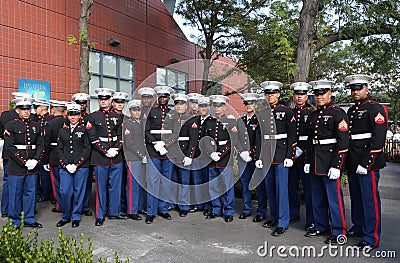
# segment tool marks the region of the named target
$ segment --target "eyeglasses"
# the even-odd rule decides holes
[[[212,105],[215,107],[221,107],[225,105],[225,103],[219,102],[214,102]]]

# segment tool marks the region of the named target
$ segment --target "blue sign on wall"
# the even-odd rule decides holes
[[[21,92],[30,94],[33,98],[37,98],[44,99],[47,101],[51,100],[50,99],[50,82],[46,82],[42,81],[25,79],[20,78],[18,81],[18,91]]]

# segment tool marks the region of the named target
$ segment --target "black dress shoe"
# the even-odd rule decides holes
[[[62,211],[55,209],[57,208],[52,208],[51,212],[56,213],[62,213]]]
[[[212,212],[206,216],[206,219],[212,219],[218,217],[222,216],[215,213],[212,213]]]
[[[239,219],[245,219],[250,216],[252,215],[247,213],[242,212],[239,216]]]
[[[181,210],[179,214],[181,218],[182,217],[186,217],[188,213],[188,211],[186,210]]]
[[[356,246],[360,249],[362,249],[360,250],[366,249],[366,251],[371,251],[371,250],[376,248],[376,246],[370,244],[366,241],[365,240],[361,240]]]
[[[85,210],[87,211],[82,211],[82,214],[86,216],[93,216],[93,214],[91,210]]]
[[[57,222],[56,226],[59,227],[61,227],[69,223],[70,222],[72,221],[70,220],[66,220],[68,221],[59,220],[61,221]]]
[[[278,227],[270,234],[274,236],[279,236],[285,233],[287,229],[285,229],[281,227]]]
[[[148,213],[144,210],[140,210],[139,209],[138,214],[146,215]]]
[[[326,244],[336,244],[343,245],[348,242],[347,241],[344,235],[344,242],[343,239],[338,240],[338,236],[331,235],[331,236],[327,238],[324,242]]]
[[[305,226],[305,231],[307,231],[307,232],[315,230],[315,225],[316,224],[312,223]]]
[[[38,203],[43,202],[50,200],[47,198],[39,197],[38,199],[37,197],[37,202],[40,202]]]
[[[79,227],[80,223],[80,221],[79,220],[76,220],[72,221],[72,228],[74,228]]]
[[[129,217],[127,218],[137,221],[142,220],[142,217],[140,215],[136,214],[132,214],[127,216]]]
[[[363,237],[363,233],[354,231],[352,227],[351,229],[347,231],[347,236],[350,237]]]
[[[204,209],[203,215],[206,216],[210,215],[212,212],[212,210],[210,209],[206,209],[205,211]]]
[[[269,220],[267,220],[263,225],[263,227],[270,228],[274,227],[277,223],[277,221]]]
[[[152,224],[155,217],[156,216],[151,216],[147,215],[145,221],[146,224]]]
[[[265,216],[256,215],[253,219],[252,221],[255,222],[262,222],[265,218]]]
[[[24,226],[27,227],[38,228],[42,228],[43,226],[41,223],[35,222],[31,224],[24,223]]]
[[[7,218],[8,216],[8,214],[2,214],[1,218],[2,217],[3,218]]]
[[[171,220],[172,218],[170,214],[168,213],[159,213],[159,217],[160,216],[165,219],[167,220]]]
[[[102,226],[104,223],[104,219],[97,218],[95,222],[95,226]]]
[[[125,215],[119,215],[117,216],[108,216],[108,219],[112,220],[116,219],[123,220],[125,220],[129,218]]]
[[[232,222],[233,220],[233,216],[229,215],[225,215],[224,218],[225,222]]]
[[[330,234],[330,232],[328,231],[320,231],[313,229],[315,230],[309,231],[305,234],[306,237],[310,237],[325,236]]]

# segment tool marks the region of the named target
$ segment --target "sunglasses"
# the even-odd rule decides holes
[[[246,105],[252,105],[256,104],[256,101],[243,101],[244,105],[248,106]]]
[[[220,102],[216,102],[212,104],[214,107],[221,107],[225,105],[225,103]]]

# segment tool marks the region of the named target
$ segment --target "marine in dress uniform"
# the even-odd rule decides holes
[[[239,216],[239,219],[244,219],[252,215],[252,192],[249,188],[251,180],[255,171],[256,134],[259,128],[258,120],[255,113],[257,101],[258,101],[259,95],[255,93],[246,93],[239,96],[241,97],[246,108],[246,113],[242,117],[238,119],[237,128],[238,126],[238,135],[240,139],[237,146],[237,150],[239,155],[237,158],[240,176],[240,181],[242,189],[242,195],[244,204],[244,208],[242,212]],[[253,219],[254,222],[260,222],[266,218],[266,200],[265,187],[263,183],[261,183],[256,187],[257,197],[259,204],[257,210],[256,215]]]
[[[262,111],[258,112],[258,116],[260,125],[261,137],[257,142],[261,141],[260,150],[257,157],[256,166],[262,168],[265,162],[271,157],[272,163],[266,175],[266,191],[270,206],[270,219],[263,224],[264,227],[271,228],[278,225],[272,233],[273,236],[279,236],[285,233],[289,226],[290,213],[289,212],[288,189],[288,175],[289,169],[293,164],[296,142],[296,121],[293,112],[290,108],[279,103],[280,90],[284,85],[277,81],[264,81],[261,85],[270,108]],[[272,148],[271,146],[275,146],[275,152],[271,152]]]
[[[85,125],[80,122],[80,116],[81,108],[79,104],[67,104],[67,120],[60,130],[58,135],[56,152],[60,165],[60,196],[61,206],[63,209],[63,215],[61,220],[56,225],[57,227],[61,227],[72,221],[72,228],[79,227],[86,188],[87,179],[89,171],[89,163],[91,151],[91,147]]]
[[[313,237],[323,235],[330,234],[329,238],[324,241],[328,244],[336,244],[338,236],[346,234],[345,210],[340,178],[341,172],[345,167],[346,156],[348,151],[349,142],[348,119],[345,112],[331,101],[331,97],[332,93],[331,88],[334,82],[325,80],[311,81],[313,95],[317,104],[317,109],[311,113],[309,120],[309,124],[311,128],[307,142],[307,147],[305,159],[304,171],[309,174],[310,178],[315,225],[315,229],[307,232],[305,237]]]
[[[186,155],[186,163],[190,163],[192,183],[194,185],[193,189],[194,201],[190,202],[194,205],[194,211],[204,211],[204,215],[207,215],[211,213],[211,204],[208,184],[206,184],[209,180],[209,165],[210,159],[203,147],[201,146],[202,140],[205,135],[205,125],[208,120],[213,118],[210,114],[210,97],[202,97],[198,99],[199,115],[193,117],[186,121],[182,129],[188,129],[189,143]]]
[[[189,211],[190,199],[190,186],[191,172],[190,168],[192,161],[192,159],[186,156],[188,149],[190,137],[189,136],[190,129],[186,124],[185,126],[186,121],[192,117],[187,111],[187,106],[188,96],[184,94],[174,94],[173,98],[174,104],[174,110],[169,111],[166,123],[171,119],[174,122],[173,127],[179,128],[179,136],[176,142],[170,146],[169,157],[173,157],[175,160],[177,174],[178,176],[177,181],[181,184],[179,184],[176,192],[174,187],[172,187],[172,191],[173,193],[177,192],[178,196],[177,201],[179,210],[179,214],[181,217],[185,217]],[[175,184],[171,185],[175,187]]]
[[[369,88],[369,82],[373,79],[369,76],[365,75],[351,75],[344,78],[351,90],[351,95],[356,103],[348,110],[350,139],[349,154],[346,164],[349,182],[351,202],[351,214],[353,225],[348,232],[348,236],[361,236],[364,238],[357,244],[361,248],[375,248],[379,246],[381,231],[381,202],[378,187],[380,175],[380,170],[386,166],[384,153],[383,150],[387,128],[387,121],[386,114],[382,106],[378,103],[368,98]]]
[[[229,100],[228,97],[221,95],[214,95],[210,96],[216,117],[208,119],[205,125],[205,136],[208,136],[205,147],[208,154],[212,160],[209,166],[209,191],[212,202],[212,212],[205,218],[210,219],[224,215],[225,222],[232,222],[235,209],[234,194],[233,161],[234,163],[233,150],[236,147],[238,139],[238,132],[235,119],[228,118],[225,114],[226,104]]]
[[[100,109],[90,114],[87,119],[86,127],[92,147],[91,163],[94,167],[94,171],[96,176],[96,217],[95,226],[99,226],[103,225],[105,219],[105,215],[108,214],[108,219],[126,219],[126,217],[121,215],[120,205],[121,187],[123,160],[121,150],[123,142],[122,139],[122,119],[120,115],[111,111],[111,98],[114,93],[113,90],[106,88],[99,88],[95,90],[98,96],[98,101]]]
[[[10,154],[4,146],[2,153],[3,169],[3,185],[2,190],[1,209],[1,213],[3,218],[9,217],[8,216],[9,191],[8,184],[8,174],[7,172],[8,168],[9,156]],[[10,110],[2,112],[0,119],[0,137],[4,140],[4,135],[5,125],[9,122],[19,117],[19,110],[16,106],[14,110]],[[16,99],[26,97],[30,97],[30,95],[25,93],[18,92],[13,92],[12,94],[14,98],[11,103],[15,104]]]
[[[190,93],[186,96],[188,96],[188,114],[192,116],[195,116],[200,114],[199,111],[199,107],[198,103],[200,98],[204,96],[198,93]]]
[[[85,93],[75,93],[74,95],[73,93],[71,100],[76,103],[80,105],[80,123],[86,125],[88,114],[87,110],[88,102],[90,98],[89,94]],[[86,184],[85,196],[84,197],[82,210],[82,214],[88,216],[92,216],[93,214],[90,208],[90,199],[92,190],[93,174],[93,167],[89,165],[89,171],[88,180]]]
[[[60,185],[59,164],[56,152],[57,142],[58,135],[59,131],[64,124],[65,120],[64,112],[65,102],[54,100],[50,100],[51,105],[52,105],[54,110],[54,114],[53,118],[45,127],[43,135],[44,135],[44,155],[42,161],[45,170],[49,170],[50,174],[51,181],[53,194],[56,204],[55,208],[52,209],[52,212],[62,212],[59,189]]]
[[[175,143],[179,135],[179,127],[172,127],[178,123],[171,121],[167,121],[167,117],[169,112],[168,103],[173,88],[166,86],[157,86],[154,89],[158,97],[158,105],[152,107],[147,117],[145,125],[145,136],[146,146],[150,160],[147,165],[148,178],[147,183],[147,214],[145,222],[150,225],[157,214],[170,221],[171,216],[168,212],[168,201],[170,195],[175,193],[170,192],[171,181],[174,170],[174,161],[172,156],[171,161],[167,155],[169,147]]]
[[[43,146],[43,137],[40,128],[40,124],[30,120],[30,112],[33,100],[29,97],[24,97],[16,100],[16,107],[19,108],[19,117],[7,123],[6,122],[4,134],[5,144],[4,146],[10,154],[10,157],[8,165],[9,201],[8,217],[12,220],[12,225],[18,227],[21,225],[21,212],[24,212],[24,225],[40,229],[43,225],[37,222],[34,214],[36,199],[36,184],[39,171],[38,163],[42,156]]]
[[[141,112],[141,100],[134,99],[128,102],[128,106],[130,114],[130,117],[125,118],[123,124],[123,129],[124,151],[127,168],[127,186],[126,190],[127,202],[127,211],[128,217],[134,220],[141,220],[142,218],[138,215],[139,209],[139,204],[142,203],[145,196],[145,192],[143,188],[146,184],[146,173],[147,153],[144,138],[144,129],[143,122],[140,118]]]
[[[129,95],[127,93],[123,92],[116,92],[113,94],[112,101],[112,111],[120,115],[122,119],[123,121],[125,117],[125,115],[123,112],[126,103],[129,99]],[[127,175],[126,164],[125,166],[124,164],[122,173],[121,190],[121,206],[120,208],[123,213],[126,213],[127,205],[126,187],[127,181]],[[123,155],[124,162],[125,164],[125,156]],[[121,151],[122,153],[123,151],[123,147]]]
[[[37,194],[37,201],[40,202],[48,200],[54,200],[54,197],[52,195],[52,189],[50,173],[48,167],[44,167],[42,160],[39,164],[39,173],[37,187],[38,185]],[[34,121],[40,123],[41,129],[43,131],[48,122],[53,118],[48,112],[49,104],[46,100],[42,99],[35,98],[33,101],[33,105],[36,110],[37,115]],[[31,118],[33,115],[31,113]]]
[[[142,102],[142,110],[141,114],[140,119],[145,120],[146,120],[150,110],[154,104],[156,95],[156,93],[153,88],[147,87],[143,87],[138,90],[138,93]]]
[[[303,82],[295,82],[290,87],[294,92],[293,99],[295,103],[294,114],[296,121],[296,126],[297,142],[294,166],[289,169],[289,178],[288,182],[290,218],[291,221],[300,221],[300,192],[299,183],[301,178],[305,198],[306,208],[306,222],[305,227],[306,231],[311,231],[315,226],[314,221],[311,192],[310,176],[304,173],[304,159],[307,143],[308,136],[310,128],[308,121],[313,109],[310,105],[307,104],[308,95],[307,94],[311,87],[310,84]]]

